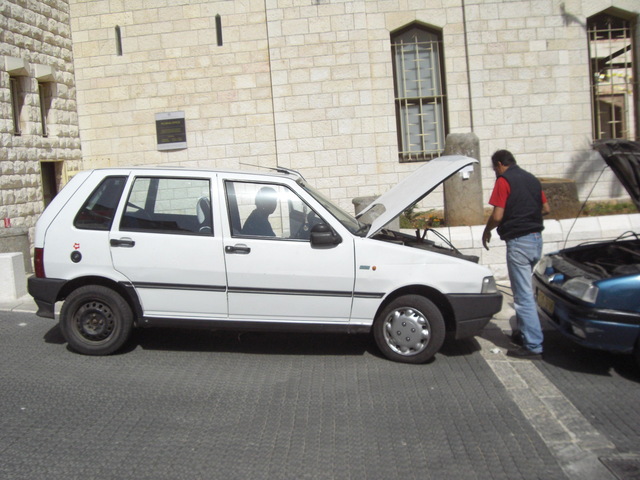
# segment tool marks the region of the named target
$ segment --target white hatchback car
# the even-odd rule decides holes
[[[502,300],[490,271],[469,257],[424,238],[387,230],[383,227],[451,175],[476,160],[461,156],[448,156],[428,162],[365,209],[357,219],[337,207],[294,172],[283,170],[268,174],[201,170],[134,168],[102,169],[78,173],[53,200],[37,222],[35,238],[35,273],[27,285],[39,308],[38,315],[54,319],[55,302],[63,301],[58,322],[71,349],[84,354],[103,355],[116,351],[127,341],[133,327],[172,326],[237,329],[372,333],[376,343],[385,356],[399,362],[420,363],[429,360],[440,348],[447,332],[457,339],[477,335],[500,308]]]

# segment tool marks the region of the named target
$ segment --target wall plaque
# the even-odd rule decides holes
[[[185,115],[183,111],[176,111],[178,112],[161,113],[155,114],[157,139],[157,150],[170,150],[187,148],[186,135]]]

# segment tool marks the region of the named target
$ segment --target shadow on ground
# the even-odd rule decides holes
[[[633,355],[620,354],[583,347],[565,337],[547,321],[543,320],[544,345],[543,364],[569,371],[597,375],[609,376],[613,371],[621,376],[640,383],[640,365],[636,364]],[[509,349],[514,347],[510,340],[511,329],[503,329],[492,321],[483,332],[481,336],[492,343],[497,347],[504,349]],[[514,329],[515,317],[509,320],[510,328]]]
[[[610,377],[612,371],[629,380],[640,382],[640,367],[636,363],[633,355],[619,354],[598,350],[586,348],[572,342],[551,326],[547,326],[544,330],[545,338],[545,344],[544,362],[555,367],[570,371]]]
[[[165,328],[150,328],[148,329],[135,329],[129,341],[117,354],[124,354],[140,348],[147,350],[221,352],[233,352],[257,354],[290,355],[342,355],[359,356],[366,353],[384,359],[370,335],[364,334],[298,333],[264,332],[250,332]],[[438,355],[453,357],[470,355],[480,350],[480,346],[475,339],[456,340],[446,339]],[[45,333],[44,338],[46,343],[64,345],[66,342],[57,324]]]

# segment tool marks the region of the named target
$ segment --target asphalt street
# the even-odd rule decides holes
[[[584,350],[569,343],[546,328],[545,359],[533,362],[505,357],[511,311],[507,296],[504,309],[476,340],[447,343],[432,363],[416,366],[393,363],[381,357],[367,336],[282,334],[167,330],[140,330],[120,354],[104,357],[86,357],[69,351],[54,321],[37,317],[30,299],[0,305],[0,478],[7,479],[570,479],[640,479],[640,372],[631,358]]]

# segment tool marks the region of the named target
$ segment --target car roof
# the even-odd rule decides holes
[[[166,173],[177,172],[189,174],[190,173],[214,173],[234,175],[245,175],[288,178],[296,180],[299,179],[304,180],[304,177],[297,171],[281,167],[255,167],[265,169],[269,171],[229,169],[216,169],[196,168],[176,166],[159,166],[153,165],[151,166],[111,167],[106,167],[87,170],[86,173],[95,172],[149,172]]]

